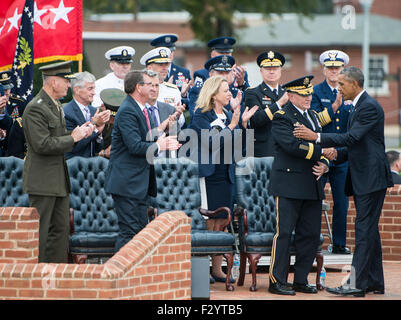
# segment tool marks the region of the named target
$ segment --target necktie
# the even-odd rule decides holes
[[[148,108],[150,112],[153,119],[154,123],[156,126],[157,128],[160,125],[158,116],[157,115],[156,110],[158,110],[156,106],[151,106]]]
[[[315,131],[315,127],[313,123],[309,118],[306,110],[305,112],[304,110],[303,115],[304,117],[312,127]]]
[[[149,117],[146,106],[143,110],[143,111],[146,121],[148,129],[148,131],[151,131],[151,127]]]
[[[277,96],[277,89],[273,89],[273,93],[275,96],[276,98]]]
[[[333,93],[336,97],[337,93],[337,89],[333,89]]]
[[[84,107],[85,115],[85,119],[86,121],[90,121],[91,119],[90,111],[88,107]]]

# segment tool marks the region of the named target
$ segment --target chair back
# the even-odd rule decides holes
[[[14,157],[0,157],[0,205],[3,207],[29,207],[29,200],[28,195],[23,192],[22,183],[22,177],[24,165],[24,160]]]
[[[247,216],[248,232],[250,233],[254,232],[275,233],[276,223],[276,219],[274,197],[268,193],[273,157],[269,157],[257,158],[249,157],[238,162],[236,168],[236,176],[237,204],[247,210]]]
[[[206,222],[198,210],[201,204],[198,169],[198,165],[192,161],[186,158],[160,158],[155,160],[154,165],[157,184],[157,196],[152,199],[152,206],[158,209],[158,214],[168,211],[177,210],[183,211],[192,219],[191,226],[192,230],[206,230]]]
[[[75,233],[84,232],[118,232],[119,228],[117,215],[114,210],[114,203],[111,195],[105,192],[105,175],[108,164],[108,160],[102,157],[93,157],[89,158],[79,157],[74,157],[66,161],[68,168],[71,186],[70,203],[70,207],[74,209],[74,223]]]

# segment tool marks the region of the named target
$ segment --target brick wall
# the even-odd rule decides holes
[[[102,265],[88,264],[55,264],[37,263],[38,245],[38,215],[35,208],[0,208],[0,299],[191,299],[191,253],[190,219],[184,212],[178,211],[167,212],[157,218],[138,234],[115,255]],[[24,254],[10,254],[11,251],[24,252]],[[22,234],[30,235],[24,238]]]
[[[396,185],[394,188],[388,188],[379,223],[379,229],[381,238],[383,254],[383,260],[388,261],[401,261],[401,185]],[[347,238],[346,242],[348,247],[353,251],[355,246],[355,232],[354,228],[356,213],[354,202],[352,196],[349,199],[349,209],[347,219]],[[332,209],[333,203],[330,189],[326,187],[326,201],[329,202],[331,210],[328,213],[329,220],[331,226],[332,220]],[[322,233],[327,233],[327,227],[323,214],[322,217]],[[330,243],[326,236],[323,247],[325,250]]]

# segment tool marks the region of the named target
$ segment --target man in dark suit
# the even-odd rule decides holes
[[[335,133],[325,133],[317,134],[304,127],[295,128],[294,136],[318,142],[323,147],[344,147],[337,150],[337,163],[348,159],[349,165],[344,193],[349,196],[353,195],[356,209],[355,232],[355,249],[353,257],[351,274],[346,285],[335,288],[327,288],[327,291],[334,294],[345,295],[364,296],[366,292],[384,293],[384,280],[382,262],[382,249],[378,225],[387,187],[393,186],[390,167],[385,154],[384,131],[384,112],[381,106],[363,89],[364,83],[364,76],[361,70],[355,67],[351,67],[343,69],[339,76],[339,90],[345,100],[353,100],[353,112],[348,123],[348,132],[339,134]]]
[[[263,81],[258,87],[248,88],[245,92],[245,106],[252,107],[256,105],[260,107],[250,121],[250,128],[254,130],[255,138],[254,147],[255,157],[260,157],[273,156],[273,141],[271,131],[272,126],[273,114],[288,102],[288,96],[285,90],[281,87],[279,83],[281,76],[281,69],[285,62],[284,56],[278,52],[270,50],[262,53],[258,56],[257,61],[262,77]]]
[[[92,134],[94,126],[89,126],[89,122],[75,128],[71,133],[67,131],[62,107],[58,100],[66,95],[70,84],[69,78],[72,77],[71,70],[71,60],[47,65],[40,68],[43,75],[43,87],[40,91],[28,104],[22,116],[23,127],[27,145],[27,153],[23,173],[23,191],[29,195],[29,205],[38,209],[40,217],[39,230],[39,262],[56,263],[67,263],[67,258],[70,226],[69,225],[69,202],[70,184],[67,165],[64,154],[72,149],[74,144]]]
[[[271,132],[273,136],[275,150],[274,154],[275,160],[273,164],[271,175],[270,191],[275,197],[277,223],[276,232],[273,239],[272,252],[269,274],[270,279],[269,292],[284,295],[295,295],[296,291],[307,293],[317,293],[316,287],[309,285],[307,277],[311,268],[319,245],[321,224],[321,207],[324,193],[320,178],[328,169],[329,162],[323,155],[327,152],[318,145],[304,139],[298,139],[293,136],[293,128],[302,124],[314,132],[321,132],[321,128],[314,112],[309,111],[313,89],[311,82],[312,76],[306,76],[290,82],[284,85],[288,93],[289,102],[274,114],[274,119]],[[290,245],[293,230],[295,230],[295,239],[296,257],[293,288],[287,285],[288,267],[290,252]]]
[[[401,170],[401,159],[400,154],[398,151],[392,150],[386,152],[387,157],[391,170],[393,182],[395,184],[401,184],[401,178],[400,174]]]
[[[341,95],[338,91],[338,76],[340,72],[349,62],[349,58],[347,54],[338,50],[327,50],[321,54],[319,59],[323,67],[323,73],[326,79],[314,87],[312,98],[311,108],[316,111],[324,133],[343,133],[347,131],[347,125],[351,110],[351,105],[343,100]],[[347,173],[348,161],[340,164],[336,164],[330,163],[330,169],[328,173],[322,177],[323,186],[329,181],[331,189],[333,200],[332,231],[333,240],[332,253],[339,254],[351,254],[350,249],[346,245],[346,235],[348,204],[348,198],[344,192],[344,187]]]
[[[75,78],[71,80],[71,86],[73,94],[73,100],[63,107],[67,130],[72,130],[77,126],[79,126],[89,121],[96,127],[92,135],[91,136],[76,143],[72,151],[66,153],[66,159],[69,159],[75,156],[88,157],[94,157],[103,147],[103,141],[102,132],[106,123],[109,121],[110,111],[106,110],[101,112],[96,108],[91,105],[92,104],[95,92],[95,77],[90,73],[85,71],[74,75]]]
[[[166,150],[177,150],[180,146],[176,136],[170,136],[160,135],[154,143],[151,134],[151,119],[145,106],[149,99],[150,92],[155,90],[152,84],[152,78],[158,75],[148,69],[143,71],[132,71],[127,74],[124,83],[124,88],[127,95],[117,112],[114,122],[110,159],[106,175],[106,192],[112,194],[116,211],[118,217],[119,231],[115,246],[115,253],[145,227],[148,222],[147,208],[149,196],[156,196],[157,189],[154,168],[151,163],[154,155]]]

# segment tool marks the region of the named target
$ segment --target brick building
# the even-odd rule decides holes
[[[305,18],[299,23],[299,16],[292,14],[285,14],[280,17],[274,17],[267,23],[260,14],[236,14],[234,21],[241,21],[237,24],[248,27],[237,27],[237,41],[234,54],[238,62],[246,66],[252,86],[258,84],[261,80],[258,68],[255,61],[258,54],[265,49],[274,49],[283,53],[287,61],[284,69],[282,82],[307,74],[314,74],[316,83],[323,80],[322,69],[318,61],[320,53],[330,48],[342,50],[350,55],[350,64],[362,68],[363,14],[358,0],[333,0],[334,14],[316,15],[311,19]],[[177,44],[176,63],[183,65],[193,72],[202,67],[208,56],[206,45],[196,40],[189,26],[189,15],[184,12],[178,13],[141,13],[137,21],[133,21],[129,14],[125,18],[112,15],[110,21],[105,17],[84,21],[84,49],[91,58],[90,63],[93,72],[98,78],[108,71],[108,64],[104,57],[104,52],[111,47],[124,44],[133,46],[137,52],[134,58],[134,68],[140,68],[139,59],[145,52],[151,49],[149,41],[158,35],[166,33],[176,33],[179,37]],[[396,76],[401,66],[401,0],[389,0],[383,1],[375,0],[372,5],[370,19],[370,86],[368,90],[382,105],[386,113],[386,136],[395,138],[386,146],[398,146],[401,130],[399,126],[399,110],[401,110],[401,86]]]

